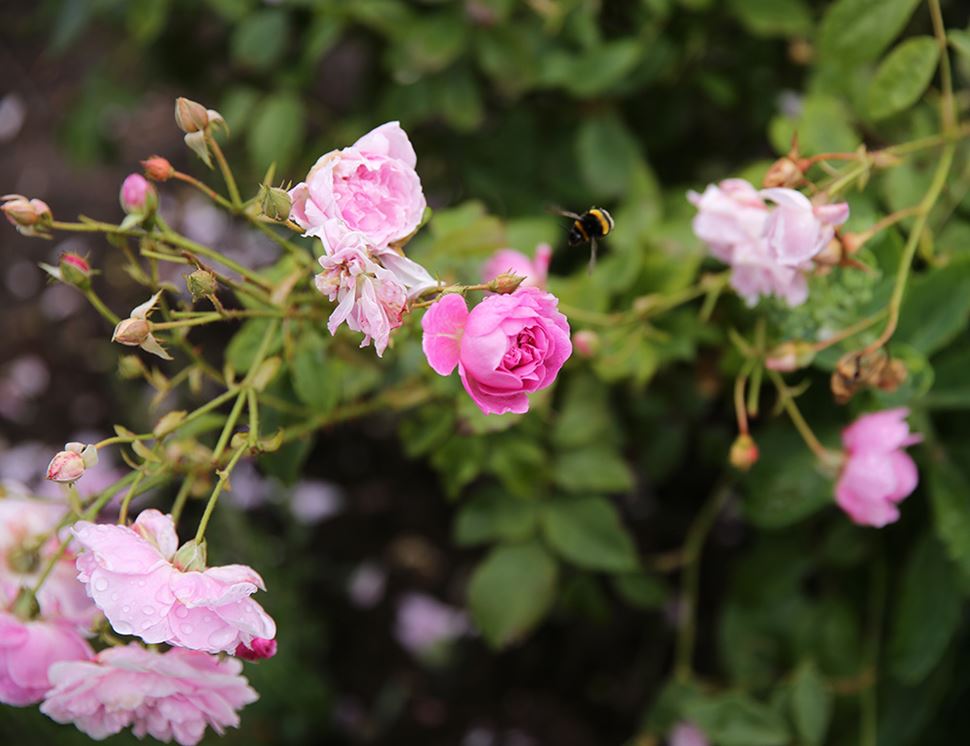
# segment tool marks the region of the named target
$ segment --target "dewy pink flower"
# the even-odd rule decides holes
[[[41,620],[23,621],[11,614],[0,611],[0,702],[10,705],[23,706],[40,701],[51,687],[47,672],[51,665],[59,661],[87,660],[94,655],[93,650],[69,622]]]
[[[49,676],[53,686],[41,708],[42,712],[59,723],[71,723],[93,739],[101,740],[128,727],[138,739],[148,735],[162,742],[175,741],[182,746],[193,746],[201,740],[207,725],[221,735],[227,727],[238,727],[240,720],[237,710],[257,700],[258,696],[241,674],[242,663],[234,659],[224,659],[198,652],[174,648],[163,653],[153,652],[133,643],[126,646],[106,649],[90,661],[58,663],[51,667]]]
[[[464,388],[485,414],[524,413],[529,407],[527,394],[548,387],[572,352],[567,318],[557,310],[557,298],[536,288],[520,288],[510,295],[489,295],[469,313],[464,298],[455,294],[447,294],[430,307],[422,320],[424,352],[431,367],[441,375],[450,375],[457,365]]]
[[[420,180],[415,170],[416,155],[407,135],[397,122],[388,122],[366,134],[350,147],[328,153],[321,157],[309,172],[305,181],[298,184],[290,191],[292,206],[290,218],[306,231],[305,235],[320,236],[329,252],[333,249],[323,235],[323,226],[329,219],[338,218],[341,232],[362,232],[368,244],[380,249],[413,233],[421,221],[426,205]]]
[[[513,249],[502,249],[493,254],[483,268],[483,281],[487,282],[504,273],[510,273],[526,278],[519,287],[534,287],[545,288],[550,263],[552,256],[552,248],[547,244],[539,244],[536,248],[534,260],[524,254]]]
[[[234,652],[239,644],[249,645],[254,638],[274,639],[277,626],[257,602],[249,598],[257,589],[265,589],[262,577],[245,565],[211,567],[202,571],[186,571],[172,563],[179,545],[172,518],[153,509],[141,512],[132,527],[81,522],[75,524],[71,531],[84,550],[77,558],[78,579],[87,586],[88,593],[119,634],[137,636],[149,643],[165,643],[208,652]]]
[[[921,435],[911,433],[905,419],[909,411],[903,407],[864,415],[843,431],[842,438],[846,454],[846,460],[835,488],[836,501],[855,523],[881,527],[898,520],[899,514],[897,504],[913,492],[918,482],[918,471],[912,459],[903,449],[922,440]]]
[[[836,228],[849,218],[849,208],[847,203],[838,203],[815,205],[804,195],[795,190],[784,188],[761,189],[760,195],[778,205],[768,216],[764,229],[770,255],[781,264],[788,267],[797,267],[810,260],[824,249],[834,236]]]
[[[341,323],[346,323],[350,329],[365,334],[360,347],[366,346],[373,340],[377,355],[381,357],[389,342],[390,333],[401,325],[404,311],[408,298],[437,283],[420,265],[388,248],[378,253],[368,242],[365,234],[358,232],[345,232],[337,219],[329,219],[319,226],[326,253],[318,259],[324,271],[315,277],[316,289],[338,304],[328,322],[328,328],[333,335]]]

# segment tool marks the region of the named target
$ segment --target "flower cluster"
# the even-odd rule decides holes
[[[699,211],[693,222],[694,233],[707,244],[713,256],[731,266],[731,285],[749,306],[754,306],[762,296],[776,296],[792,307],[804,303],[808,296],[806,275],[812,268],[812,259],[822,252],[835,237],[835,230],[848,219],[849,209],[847,203],[815,204],[798,191],[785,188],[758,189],[742,179],[730,179],[708,186],[703,193],[689,192],[688,198]]]

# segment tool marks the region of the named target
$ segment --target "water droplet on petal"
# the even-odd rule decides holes
[[[106,578],[100,577],[94,581],[94,589],[99,592],[103,592],[107,590],[109,586],[109,584]]]
[[[190,635],[194,629],[191,624],[182,624],[180,627],[182,633],[186,635]]]
[[[142,610],[142,612],[146,615],[151,615],[155,614],[155,608],[151,606],[144,606]]]
[[[211,633],[208,638],[208,645],[214,648],[226,648],[236,635],[236,631],[230,627],[226,626]]]
[[[115,631],[119,634],[124,635],[128,635],[132,633],[132,629],[131,625],[126,622],[118,620],[120,621],[113,622],[112,625]]]
[[[126,605],[122,606],[122,612],[125,613],[129,613],[130,611],[130,607],[129,605]]]
[[[175,608],[175,614],[178,618],[183,619],[185,618],[190,614],[187,608],[181,605],[180,605]]]
[[[115,602],[120,598],[119,594],[115,592],[111,594],[111,601]]]

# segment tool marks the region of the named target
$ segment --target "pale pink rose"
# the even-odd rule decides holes
[[[539,244],[536,248],[534,260],[520,252],[512,249],[502,249],[493,254],[483,268],[483,282],[489,282],[499,275],[509,273],[526,278],[519,287],[534,287],[545,288],[550,263],[552,256],[552,248],[547,244]]]
[[[554,296],[535,288],[520,288],[511,294],[486,296],[469,314],[464,298],[455,294],[447,294],[430,307],[423,318],[423,349],[430,366],[441,375],[450,375],[457,365],[464,388],[485,414],[524,413],[529,407],[527,394],[550,386],[572,351],[567,318],[556,309],[558,301]]]
[[[322,230],[323,224],[330,219],[339,219],[341,232],[358,232],[364,234],[367,243],[379,249],[408,236],[416,230],[422,218],[426,205],[420,180],[415,170],[416,155],[407,135],[397,122],[388,122],[365,135],[350,147],[329,152],[320,158],[308,173],[305,181],[296,185],[289,193],[292,200],[291,219],[306,231],[305,235],[321,237],[328,251],[333,250]]]
[[[157,204],[157,194],[154,187],[140,174],[132,173],[127,176],[123,182],[119,196],[121,206],[126,213],[144,213],[153,209]]]
[[[240,658],[251,661],[267,659],[275,656],[277,651],[277,641],[274,639],[254,638],[248,646],[240,644],[235,651],[235,655]]]
[[[242,662],[231,658],[224,659],[203,653],[176,648],[160,653],[133,643],[123,647],[108,648],[89,661],[59,663],[51,667],[49,676],[53,687],[39,709],[58,723],[71,723],[93,739],[101,740],[128,727],[138,739],[148,735],[162,742],[174,741],[183,746],[193,746],[201,740],[208,725],[220,736],[226,728],[240,726],[238,710],[257,700],[258,696],[241,674]]]
[[[835,235],[835,229],[849,218],[849,208],[847,203],[815,205],[803,194],[795,190],[783,188],[762,189],[760,195],[778,205],[771,212],[765,225],[765,235],[770,255],[784,266],[796,267],[810,260],[824,249]]]
[[[0,702],[10,705],[23,706],[40,701],[52,686],[48,678],[48,668],[56,662],[86,660],[95,654],[71,623],[63,621],[38,619],[31,621],[24,621],[9,613],[0,612]]]
[[[688,722],[680,722],[673,727],[669,734],[668,741],[668,746],[708,746],[709,742],[706,736],[702,730],[692,723]]]
[[[388,345],[391,332],[401,326],[408,298],[438,283],[418,264],[388,249],[377,253],[362,233],[342,231],[336,219],[329,219],[320,226],[326,252],[319,260],[323,271],[314,278],[317,289],[338,305],[328,320],[328,328],[332,335],[343,322],[350,328],[365,335],[360,347],[366,346],[373,340],[376,352],[380,358]]]
[[[202,571],[184,570],[173,562],[179,544],[172,518],[153,509],[141,512],[132,527],[82,522],[75,523],[72,532],[83,549],[77,559],[78,579],[86,585],[88,593],[118,634],[137,636],[149,643],[165,643],[203,651],[233,653],[240,644],[249,645],[254,638],[272,639],[276,633],[276,624],[257,602],[249,598],[257,589],[266,590],[262,578],[252,569],[243,565],[211,567]]]
[[[468,633],[471,627],[466,613],[443,603],[432,597],[422,594],[408,593],[398,606],[395,630],[395,635],[400,644],[412,654],[422,655],[441,645],[447,644]]]
[[[763,296],[773,296],[783,300],[789,307],[795,307],[805,302],[808,296],[808,286],[804,268],[783,266],[770,257],[763,239],[734,246],[730,283],[732,287],[744,300],[749,307],[753,307]]]
[[[756,242],[762,237],[768,213],[768,207],[754,186],[742,179],[728,179],[716,184],[709,184],[702,195],[692,191],[688,191],[688,200],[699,210],[692,223],[694,233],[709,246],[713,256],[726,263],[732,263],[735,246]]]
[[[835,488],[836,501],[855,523],[881,527],[898,520],[899,514],[897,504],[911,494],[918,484],[918,471],[913,460],[903,449],[922,440],[921,435],[911,433],[905,419],[909,411],[903,407],[864,415],[843,431],[842,437],[846,455],[846,460]]]

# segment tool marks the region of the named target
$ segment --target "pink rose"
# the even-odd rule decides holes
[[[420,180],[415,170],[416,156],[408,137],[398,122],[388,122],[365,135],[350,147],[328,153],[321,157],[311,169],[304,182],[299,183],[289,192],[292,202],[290,218],[306,231],[305,235],[321,237],[329,251],[322,227],[329,219],[338,219],[341,232],[358,232],[363,234],[367,244],[380,249],[413,233],[420,224],[426,205]]]
[[[882,527],[899,519],[897,504],[913,492],[918,483],[917,468],[911,457],[902,450],[906,447],[921,441],[921,435],[911,433],[905,419],[909,411],[903,407],[864,415],[843,431],[842,438],[846,454],[846,460],[836,486],[835,492],[837,504],[858,524]]]
[[[275,656],[277,652],[277,641],[274,639],[254,638],[248,647],[240,643],[235,652],[236,656],[245,660],[253,661],[271,658]]]
[[[221,735],[227,727],[238,727],[240,721],[237,710],[257,700],[258,696],[241,674],[242,662],[177,648],[162,653],[151,651],[133,643],[123,647],[108,648],[89,661],[56,663],[50,670],[50,679],[53,686],[40,710],[58,723],[71,723],[93,739],[101,740],[129,726],[139,739],[147,735],[164,742],[174,740],[182,746],[193,746],[202,739],[207,725]]]
[[[670,732],[668,740],[669,746],[709,746],[709,742],[704,732],[691,722],[680,722],[674,726]]]
[[[553,295],[534,288],[520,288],[510,295],[488,295],[469,314],[464,298],[455,294],[446,294],[430,307],[423,318],[423,349],[430,365],[439,375],[450,375],[457,365],[464,388],[485,414],[525,413],[529,406],[526,394],[548,387],[572,352],[567,318],[556,309],[558,301]]]
[[[276,633],[276,625],[259,604],[248,597],[258,589],[266,590],[262,578],[252,569],[243,565],[211,567],[202,571],[187,571],[172,563],[179,545],[172,518],[155,510],[144,510],[131,527],[82,521],[75,524],[71,531],[84,550],[77,558],[78,579],[87,586],[88,593],[118,634],[137,636],[149,643],[167,643],[197,650],[233,653],[240,644],[248,645],[257,637],[272,639]]]
[[[808,286],[804,268],[798,268],[781,265],[768,254],[766,244],[762,238],[748,243],[736,245],[733,249],[732,270],[730,281],[731,286],[744,300],[749,307],[753,307],[764,296],[773,296],[782,300],[790,307],[799,306],[808,299]]]
[[[547,244],[539,244],[536,248],[534,259],[530,259],[522,253],[512,249],[502,249],[493,254],[483,268],[483,282],[489,282],[499,275],[505,273],[510,273],[526,278],[519,287],[534,287],[545,288],[548,271],[552,256],[552,248]]]
[[[849,208],[847,203],[815,205],[799,191],[783,188],[762,189],[761,196],[776,203],[777,207],[769,214],[764,230],[770,255],[784,266],[794,267],[810,260],[824,249],[834,236],[836,228],[849,218]]]
[[[22,706],[40,701],[52,685],[48,678],[48,670],[51,665],[59,661],[87,660],[94,655],[93,650],[69,622],[43,620],[23,621],[11,614],[0,611],[0,702],[11,705]]]

